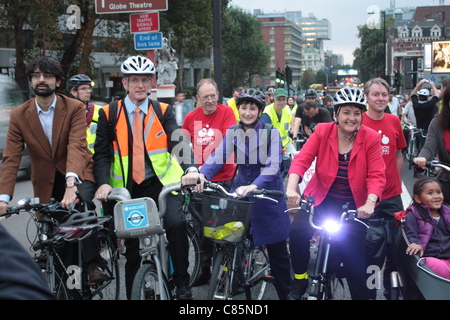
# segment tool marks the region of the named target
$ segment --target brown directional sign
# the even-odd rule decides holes
[[[98,14],[103,14],[124,13],[131,12],[154,11],[163,11],[168,10],[168,0],[95,0],[96,12]]]

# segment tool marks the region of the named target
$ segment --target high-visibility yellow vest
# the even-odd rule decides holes
[[[289,107],[283,107],[282,112],[280,119],[279,119],[275,109],[273,105],[270,105],[265,107],[264,113],[268,114],[271,120],[272,125],[279,130],[282,143],[283,148],[284,147],[291,142],[291,138],[289,137],[289,133],[292,116]]]
[[[168,137],[152,105],[150,104],[147,114],[144,120],[144,139],[146,151],[151,161],[153,170],[163,186],[175,183],[179,183],[184,172],[174,157],[172,157],[168,151]],[[131,140],[129,136],[129,131],[128,122],[124,112],[119,111],[123,107],[121,99],[117,104],[117,109],[116,132],[120,133],[113,142],[114,157],[110,173],[110,184],[113,188],[118,187],[126,187],[129,177],[130,156],[129,151],[129,144]],[[162,114],[164,114],[168,105],[164,103],[160,103]],[[108,120],[109,116],[109,105],[103,107]]]
[[[96,138],[97,124],[99,115],[99,111],[101,108],[101,106],[95,105],[93,105],[94,110],[91,122],[88,126],[86,130],[86,133],[88,148],[93,154],[94,152],[94,147]]]

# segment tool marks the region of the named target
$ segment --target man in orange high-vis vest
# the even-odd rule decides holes
[[[198,171],[187,139],[172,141],[171,137],[175,130],[179,130],[172,106],[154,101],[147,97],[151,89],[151,81],[155,71],[154,64],[147,58],[140,56],[133,56],[125,60],[120,68],[123,74],[122,83],[128,95],[117,103],[115,126],[115,138],[111,139],[109,126],[110,104],[100,110],[95,147],[94,164],[94,170],[98,187],[96,198],[101,201],[106,201],[109,193],[113,187],[125,187],[130,191],[132,198],[151,197],[157,204],[159,194],[163,187],[172,183],[195,184],[199,177]],[[188,267],[188,245],[182,221],[182,198],[180,194],[176,195],[171,194],[167,200],[167,210],[164,217],[164,225],[169,241],[169,249],[174,269],[173,279],[177,290],[177,299],[182,300],[192,299],[192,295],[188,287],[189,280]],[[126,257],[125,274],[127,297],[131,298],[131,289],[135,275],[141,264],[141,258],[139,254],[139,238],[125,239]],[[174,152],[178,161],[172,161],[171,151],[176,146],[184,152]],[[135,151],[143,148],[141,157],[137,156]],[[142,165],[142,172],[135,172],[137,168]],[[156,110],[155,106],[159,105],[160,110]],[[162,112],[162,119],[158,116]],[[134,134],[140,130],[141,134]],[[136,117],[140,121],[135,122]],[[111,204],[107,204],[109,210]]]

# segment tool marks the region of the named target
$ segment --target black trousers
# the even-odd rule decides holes
[[[188,272],[189,260],[188,251],[189,253],[188,240],[185,231],[185,224],[181,217],[183,200],[181,194],[175,195],[171,194],[166,198],[167,208],[164,218],[164,227],[169,243],[169,252],[172,260],[174,271],[173,277],[175,286],[179,288],[188,285],[190,277]],[[142,258],[139,254],[139,239],[135,238],[125,239],[126,255],[125,278],[127,298],[131,299],[131,291],[133,282],[136,274],[141,265]],[[158,205],[158,197],[163,187],[158,178],[154,177],[146,180],[139,184],[134,183],[131,192],[131,198],[151,197]],[[113,207],[114,203],[108,202],[106,210],[109,214],[113,214]]]
[[[365,262],[364,258],[365,254],[366,227],[359,223],[354,221],[348,221],[334,238],[331,246],[330,255],[331,264],[335,271],[342,261],[344,265],[344,275],[347,280],[352,299],[355,300],[369,300],[369,292],[366,283]],[[306,273],[308,269],[310,257],[310,240],[316,230],[311,227],[309,223],[309,214],[300,210],[296,215],[291,226],[290,239],[290,244],[291,260],[294,273],[300,275]],[[316,218],[321,218],[326,214],[332,212],[338,212],[332,216],[340,216],[339,211],[340,207],[331,201],[325,201],[316,208]],[[320,241],[324,241],[321,237]]]
[[[286,300],[287,296],[291,289],[290,259],[290,255],[287,249],[286,239],[277,243],[270,244],[266,245],[270,263],[271,273],[275,280],[274,285],[280,300]]]
[[[98,254],[99,250],[97,238],[97,232],[95,232],[87,238],[81,241],[83,247],[82,254],[83,261],[88,265],[95,262],[100,262]],[[78,258],[78,242],[66,242],[63,247],[58,251],[66,266],[77,264]],[[95,205],[92,201],[95,195],[96,187],[95,183],[88,181],[83,181],[82,184],[77,186],[78,191],[86,202],[90,210],[95,210]],[[52,193],[52,197],[57,201],[61,201],[63,199],[66,187],[65,186],[65,175],[59,172],[56,172]]]

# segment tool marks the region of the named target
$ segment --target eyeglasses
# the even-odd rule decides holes
[[[141,78],[143,79],[135,78],[131,78],[128,80],[131,84],[135,85],[141,82],[141,83],[145,85],[150,84],[151,80],[150,78]]]
[[[218,98],[217,97],[216,95],[212,95],[210,96],[200,97],[201,100],[205,102],[210,101],[208,100],[214,101]]]
[[[32,72],[31,77],[35,79],[40,79],[42,75],[44,78],[45,79],[49,79],[55,77],[55,75],[53,74],[49,74],[37,73],[33,73]]]

